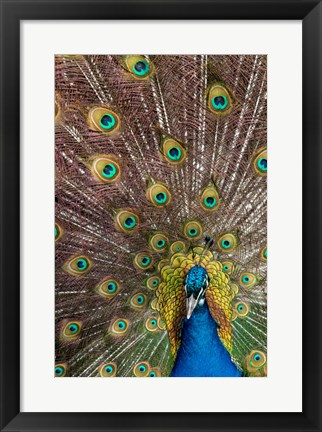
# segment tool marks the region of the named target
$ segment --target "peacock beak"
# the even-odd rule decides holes
[[[191,319],[190,318],[193,312],[199,301],[201,295],[203,291],[201,289],[196,299],[193,295],[192,295],[186,299],[186,305],[187,315],[187,319]]]

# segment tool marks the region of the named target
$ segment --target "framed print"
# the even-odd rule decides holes
[[[1,430],[303,430],[321,430],[320,210],[321,68],[321,3],[301,1],[219,3],[211,2],[137,2],[2,2],[1,89],[2,204],[1,209]]]

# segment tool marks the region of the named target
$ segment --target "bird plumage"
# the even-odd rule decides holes
[[[226,367],[248,376],[265,376],[267,365],[266,339],[267,209],[266,179],[267,167],[266,108],[266,57],[261,55],[167,56],[58,55],[55,62],[56,76],[55,116],[56,172],[55,200],[56,204],[55,242],[56,250],[56,376],[170,376],[184,336],[198,320],[206,328],[200,329],[200,334],[215,335],[214,344],[227,360]],[[184,287],[186,275],[193,266],[203,266],[209,277],[204,307],[196,308],[186,326],[186,293]],[[191,346],[192,365],[198,359]],[[194,326],[193,337],[199,337]]]

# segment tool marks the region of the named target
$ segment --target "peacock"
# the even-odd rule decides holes
[[[267,59],[264,55],[55,55],[55,373],[57,377],[264,377],[267,373],[267,96],[266,87]]]

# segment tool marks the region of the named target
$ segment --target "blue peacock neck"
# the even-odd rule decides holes
[[[172,368],[171,377],[239,377],[242,375],[232,361],[228,352],[222,343],[217,333],[218,325],[211,315],[208,308],[206,300],[202,305],[195,308],[190,318],[183,321],[181,342],[173,369]]]

